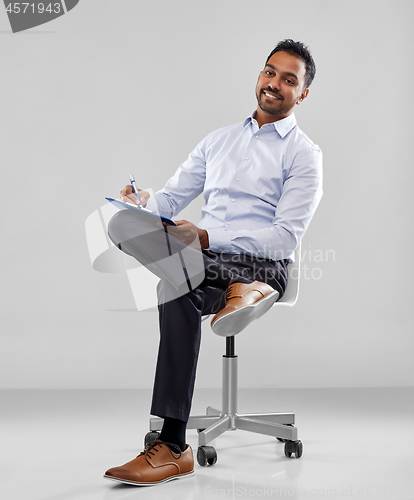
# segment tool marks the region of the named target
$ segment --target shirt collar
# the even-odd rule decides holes
[[[296,126],[297,122],[293,111],[289,116],[281,120],[276,121],[271,123],[270,125],[273,125],[278,134],[283,138]],[[255,119],[256,113],[255,111],[244,121],[243,126],[245,126],[253,121],[257,124]]]

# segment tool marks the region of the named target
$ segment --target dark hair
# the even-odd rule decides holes
[[[311,84],[313,80],[315,75],[316,69],[315,63],[311,54],[307,46],[300,42],[290,39],[286,39],[281,41],[276,45],[275,49],[271,52],[266,61],[266,65],[272,55],[278,52],[283,51],[298,58],[304,62],[306,68],[305,79],[305,88],[308,88]]]

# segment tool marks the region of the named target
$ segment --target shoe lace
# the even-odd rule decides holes
[[[155,455],[160,449],[163,445],[166,445],[170,452],[173,458],[180,458],[182,454],[182,452],[178,445],[171,443],[164,442],[164,441],[157,440],[147,445],[147,446],[143,452],[139,455],[145,454],[145,455],[150,457]],[[172,451],[174,450],[178,450],[176,452]]]
[[[225,307],[224,303],[223,305],[223,297],[225,297],[225,301],[224,302],[227,302],[233,292],[233,286],[238,283],[233,283],[228,286],[226,290],[223,290],[223,292],[217,300],[213,305],[211,309],[211,314],[215,314]]]
[[[232,295],[234,284],[233,284],[229,286],[226,291],[226,300],[229,300],[230,296]]]

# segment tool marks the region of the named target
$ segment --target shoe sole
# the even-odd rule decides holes
[[[232,336],[238,334],[249,324],[263,315],[269,310],[279,297],[279,292],[275,290],[254,304],[244,306],[229,313],[217,319],[212,326],[212,329],[214,333],[220,336]]]
[[[165,479],[161,481],[151,482],[136,482],[122,479],[105,475],[103,476],[104,478],[112,480],[116,482],[133,485],[138,486],[153,486],[165,483],[172,480],[184,478],[190,476],[194,474],[194,470],[188,473],[172,476]]]

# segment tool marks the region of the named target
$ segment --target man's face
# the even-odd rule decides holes
[[[268,61],[263,71],[260,72],[256,88],[256,95],[258,103],[258,112],[262,111],[266,121],[276,121],[286,117],[291,113],[295,104],[300,104],[303,99],[308,95],[308,89],[305,89],[305,79],[306,67],[303,61],[285,52],[280,51],[275,53]]]

